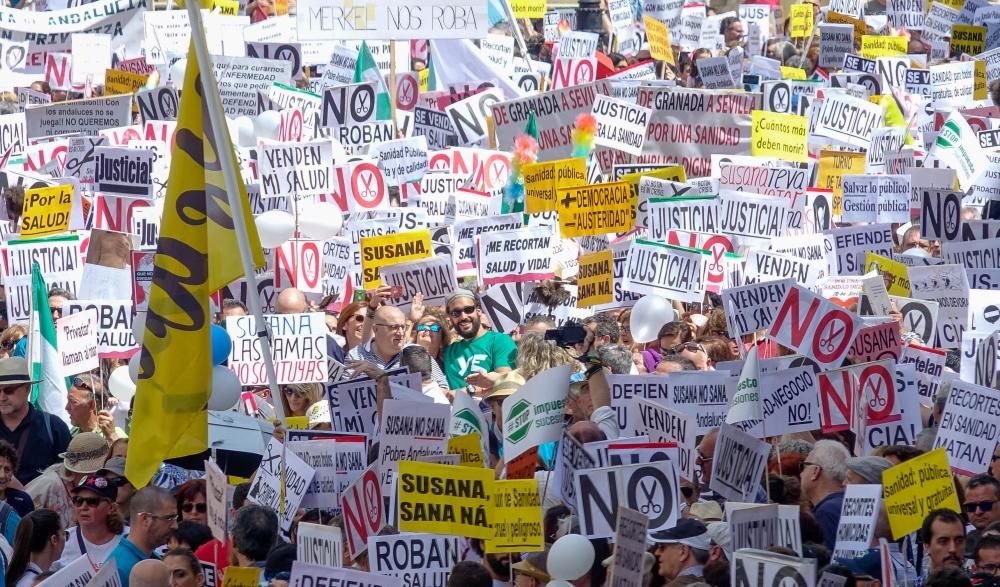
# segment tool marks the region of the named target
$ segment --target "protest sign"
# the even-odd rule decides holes
[[[836,252],[836,274],[841,276],[856,275],[861,275],[864,269],[866,254],[873,253],[886,257],[891,257],[894,250],[894,243],[891,231],[891,226],[887,224],[877,224],[838,228],[826,231],[827,238],[832,238]]]
[[[48,187],[40,187],[26,190],[24,194],[23,210],[20,225],[20,234],[22,239],[29,239],[60,234],[68,231],[73,204],[74,189],[73,185],[59,185]]]
[[[803,116],[758,110],[752,112],[752,133],[751,154],[755,156],[772,157],[797,162],[808,162],[807,134],[808,128],[808,119]]]
[[[213,460],[205,460],[206,506],[207,524],[211,530],[214,538],[218,540],[220,537],[224,539],[228,537],[227,515],[229,510],[227,479],[225,474]]]
[[[768,335],[784,345],[789,347],[814,360],[825,368],[837,368],[846,357],[861,326],[861,320],[857,315],[846,311],[831,302],[812,293],[797,285],[790,288],[769,329]]]
[[[598,94],[594,103],[593,113],[598,123],[597,133],[594,140],[595,144],[619,150],[637,156],[642,154],[642,148],[646,135],[647,126],[651,115],[651,110],[620,100]]]
[[[339,503],[339,493],[341,486],[348,483],[340,483],[342,476],[338,474],[338,442],[331,440],[321,442],[301,441],[291,441],[286,439],[288,443],[288,450],[292,451],[304,462],[314,470],[314,475],[300,505],[305,508],[335,508]],[[292,416],[286,416],[287,428],[294,429],[295,423]],[[304,417],[305,422],[301,425],[301,429],[308,429],[308,418]]]
[[[449,118],[461,144],[466,145],[478,144],[488,136],[488,125],[487,121],[494,105],[502,100],[503,94],[498,88],[486,90],[455,103],[448,105],[445,111]]]
[[[400,185],[404,183],[420,180],[427,171],[428,163],[427,155],[428,147],[426,137],[417,136],[390,141],[385,141],[372,146],[369,150],[369,156],[375,159],[379,168],[390,185]]]
[[[880,273],[885,282],[888,293],[894,296],[910,296],[910,287],[907,267],[904,265],[884,256],[868,252],[865,256],[865,260],[864,273],[867,274],[873,271]]]
[[[591,111],[597,94],[611,95],[610,85],[605,81],[596,82],[524,97],[495,104],[493,110],[498,146],[505,149],[511,148],[517,135],[523,131],[530,113],[534,113],[539,134],[549,139],[539,144],[538,161],[548,161],[570,157],[573,150],[571,133],[577,116],[582,113]]]
[[[837,529],[836,542],[834,549],[835,557],[848,559],[866,554],[870,546],[873,537],[881,506],[882,492],[882,485],[851,484],[846,486],[841,508],[840,519]]]
[[[538,445],[559,440],[562,432],[562,418],[568,387],[569,366],[560,366],[546,370],[532,378],[504,401],[503,410],[503,435],[505,460],[509,462],[527,450]]]
[[[764,422],[764,433],[769,436],[814,430],[820,427],[818,393],[818,380],[811,367],[797,367],[773,372],[764,372],[760,374],[761,406]]]
[[[530,479],[498,480],[493,483],[491,506],[489,518],[496,535],[485,543],[485,552],[490,553],[503,553],[540,551],[545,549],[544,533],[542,526],[542,502],[539,495],[539,485],[532,475]]]
[[[399,530],[406,532],[422,532],[490,539],[495,535],[488,521],[488,513],[494,476],[491,469],[403,461],[399,465]]]
[[[979,145],[976,135],[964,118],[957,112],[953,112],[946,120],[927,156],[927,161],[936,161],[956,171],[959,184],[963,191],[968,191],[973,184],[981,177],[989,163],[985,153]]]
[[[997,433],[996,413],[1000,413],[1000,395],[995,389],[959,380],[953,380],[934,444],[935,448],[942,447],[947,451],[949,464],[956,473],[968,476],[975,476],[976,472],[988,469],[992,458],[991,448],[982,442],[982,438],[995,438]],[[994,348],[994,361],[996,353]]]
[[[883,497],[893,538],[897,539],[909,533],[919,530],[927,514],[934,509],[945,508],[958,513],[960,509],[947,454],[944,448],[938,448],[905,462],[885,470],[882,477]]]
[[[99,367],[98,348],[98,312],[94,307],[86,311],[73,315],[68,315],[56,321],[57,346],[61,357],[61,366],[63,375],[67,377],[80,373],[88,372]]]
[[[441,580],[446,580],[455,564],[461,560],[462,552],[462,538],[455,536],[445,536],[429,534],[402,534],[390,536],[370,536],[368,549],[372,572],[381,575],[396,577],[402,580],[404,585],[422,585],[433,584]]]
[[[432,403],[422,403],[392,399],[386,399],[382,407],[378,468],[384,495],[390,495],[393,475],[397,472],[399,461],[415,461],[422,457],[446,454],[451,410],[450,406]]]
[[[327,329],[322,312],[302,314],[268,315],[264,317],[270,334],[272,355],[278,384],[323,382],[327,380]],[[260,385],[267,381],[265,373],[260,341],[257,336],[254,316],[234,316],[226,321],[226,328],[233,342],[232,350],[229,359],[229,366],[237,375],[243,385]]]
[[[150,150],[114,147],[98,146],[94,148],[95,162],[95,190],[105,195],[109,195],[148,199],[153,197],[152,180],[154,155]]]
[[[802,550],[799,514],[796,506],[778,505],[764,505],[729,501],[727,505],[727,519],[729,523],[733,551],[756,547],[767,548],[773,546],[786,547],[800,554]]]
[[[267,59],[239,56],[217,56],[213,57],[214,74],[219,86],[219,93],[222,99],[223,107],[226,114],[233,117],[246,115],[257,116],[257,91],[266,91],[274,84],[291,85],[293,70],[293,63],[287,60]]]
[[[968,324],[969,289],[967,276],[963,266],[950,264],[921,267],[915,266],[909,269],[912,297],[917,299],[938,302],[938,311],[935,322],[936,331],[933,343],[928,339],[923,341],[936,347],[948,349],[959,348],[962,336]]]
[[[597,463],[593,456],[576,438],[564,431],[559,444],[559,451],[557,455],[555,473],[557,477],[560,497],[567,506],[574,510],[577,505],[574,480],[576,471],[593,468]]]
[[[295,518],[300,504],[314,475],[314,471],[293,452],[284,450],[281,442],[272,437],[265,449],[261,464],[246,497],[250,502],[270,508],[280,516],[282,530],[289,530]]]
[[[849,351],[849,355],[856,358],[859,362],[869,362],[890,358],[896,361],[901,357],[901,342],[899,336],[899,327],[893,320],[882,323],[864,327],[860,329]]]
[[[787,294],[789,288],[793,286],[794,281],[790,279],[769,281],[738,287],[726,288],[722,290],[723,307],[725,308],[729,331],[735,335],[746,335],[769,327]]]
[[[5,289],[9,320],[26,322],[29,318],[31,310],[31,268],[33,262],[38,262],[43,276],[48,287],[59,287],[76,294],[82,272],[81,239],[79,235],[69,235],[27,240],[9,240],[5,252],[5,262],[0,266],[3,270],[3,281]]]
[[[755,496],[760,487],[760,483],[771,449],[769,443],[757,439],[728,424],[723,424],[720,428],[713,455],[712,476],[710,482],[710,489],[730,500],[737,501],[747,501]]]
[[[646,542],[649,523],[649,516],[623,505],[619,505],[617,517],[615,538],[614,542],[615,546],[613,558],[611,565],[609,585],[637,585],[642,583],[644,568],[643,560],[646,550]]]
[[[64,316],[96,310],[98,314],[97,336],[98,356],[102,358],[127,358],[131,356],[139,345],[135,340],[132,330],[132,304],[130,300],[73,300],[63,303],[62,312]]]
[[[808,587],[816,584],[816,560],[771,553],[764,550],[744,549],[734,552],[734,567],[732,575],[734,585],[775,585],[787,581],[794,584]],[[809,8],[809,15],[813,14],[811,6],[803,5]]]
[[[678,472],[673,461],[661,460],[647,463],[575,471],[575,486],[577,498],[577,512],[580,522],[580,534],[590,538],[607,538],[615,535],[616,515],[620,507],[627,507],[648,516],[650,533],[673,527],[678,519],[679,499]]]
[[[278,143],[263,145],[258,148],[259,155],[258,164],[262,195],[268,197],[291,195],[297,197],[329,193],[333,188],[332,168],[333,164],[332,145],[328,139],[310,142]]]
[[[641,396],[650,399],[666,400],[672,408],[692,419],[695,434],[700,436],[709,430],[721,426],[725,419],[729,399],[734,395],[736,380],[726,372],[700,373],[696,377],[694,372],[675,373],[665,379],[660,377],[642,378],[638,381],[646,386]]]
[[[702,299],[704,294],[704,265],[706,261],[706,252],[637,239],[629,247],[625,270],[622,280],[623,287],[635,293],[659,295],[667,298],[684,302],[696,302]]]
[[[297,537],[297,554],[296,561],[310,565],[338,568],[342,566],[343,543],[341,529],[324,525],[300,522],[298,526]]]
[[[613,299],[613,257],[611,249],[579,256],[579,270],[577,276],[578,296],[577,303],[579,307],[589,307],[599,304],[611,303]]]
[[[376,288],[381,285],[379,268],[396,263],[432,257],[432,252],[429,229],[412,231],[382,236],[362,237],[360,244],[363,285],[366,289]]]
[[[922,238],[933,240],[941,240],[952,241],[958,238],[961,225],[960,211],[962,207],[962,200],[963,194],[951,191],[931,190],[920,190],[920,233]]]
[[[815,131],[817,135],[823,136],[851,146],[862,147],[867,147],[874,129],[882,126],[883,116],[881,107],[866,101],[844,95],[830,95],[824,100],[816,120]]]
[[[110,96],[106,97],[69,101],[28,107],[25,111],[25,127],[28,138],[47,137],[74,133],[95,134],[99,131],[109,128],[128,126],[131,122],[131,96]]]
[[[840,67],[843,62],[844,56],[853,52],[854,48],[854,28],[848,24],[828,23],[819,24],[819,37],[820,55],[818,65],[823,68]]]
[[[292,561],[289,584],[302,586],[309,585],[355,585],[361,587],[403,587],[403,582],[401,578],[356,570],[308,564],[300,560]],[[259,579],[251,585],[259,585]],[[260,568],[252,568],[259,573]],[[227,571],[235,567],[227,567]]]
[[[318,241],[296,240],[289,240],[274,249],[274,284],[276,288],[295,287],[304,292],[319,293],[323,292],[323,283],[322,258],[321,253],[322,243]]]
[[[791,38],[796,39],[806,38],[812,36],[813,22],[813,11],[811,7],[800,5],[793,5],[791,10],[790,33]]]
[[[434,0],[422,4],[402,5],[384,0],[371,0],[360,7],[346,0],[330,3],[311,0],[298,6],[297,17],[299,41],[323,41],[349,39],[363,40],[372,38],[393,40],[430,39],[473,39],[485,37],[490,29],[486,3],[481,0]],[[357,13],[359,17],[348,16]]]
[[[534,281],[549,279],[554,276],[553,265],[552,241],[553,237],[551,227],[528,227],[517,231],[494,232],[481,235],[478,239],[478,255],[477,264],[480,282],[487,286],[502,283]]]
[[[92,580],[96,573],[87,555],[83,555],[63,567],[45,580],[51,580],[51,585],[81,585],[86,586]]]
[[[635,427],[641,433],[648,436],[653,442],[675,442],[679,447],[679,459],[675,464],[680,475],[688,479],[694,478],[693,460],[693,454],[695,450],[695,420],[688,415],[667,407],[666,404],[636,397],[633,401],[636,411],[633,415],[635,419]]]
[[[842,179],[843,198],[842,203],[842,222],[858,223],[906,223],[910,217],[910,177],[906,175],[885,175],[871,176],[845,175]]]
[[[135,99],[141,118],[143,122],[154,121],[165,121],[176,120],[179,102],[177,89],[168,87],[159,87],[140,91],[135,94]]]
[[[454,263],[451,256],[437,255],[427,259],[391,264],[380,269],[383,285],[401,288],[402,297],[394,299],[394,305],[405,311],[409,308],[415,294],[419,293],[423,295],[423,303],[427,306],[443,305],[446,297],[454,288],[456,281]]]
[[[631,187],[626,182],[617,182],[566,188],[556,191],[557,210],[559,214],[560,235],[565,238],[605,234],[611,232],[626,232],[634,225],[635,211]]]
[[[353,483],[341,494],[341,507],[343,512],[345,533],[351,558],[355,559],[368,549],[368,537],[378,535],[386,523],[385,504],[375,465],[372,465]]]
[[[573,187],[586,185],[586,158],[574,158],[528,165],[523,166],[525,194],[525,213],[534,214],[557,210],[557,201],[556,194],[558,190]]]
[[[913,343],[909,343],[902,348],[900,364],[909,364],[914,365],[918,393],[923,404],[929,406],[934,403],[941,381],[946,355],[946,351]],[[933,336],[933,328],[930,335]],[[932,326],[934,322],[929,322]]]
[[[789,278],[806,287],[812,287],[826,275],[821,261],[810,261],[797,257],[764,251],[757,249],[751,249],[747,254],[742,283],[751,284],[781,280]]]

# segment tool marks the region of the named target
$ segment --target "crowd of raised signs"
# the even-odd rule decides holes
[[[0,10],[0,221],[4,331],[0,335],[0,560],[5,587],[334,587],[963,586],[1000,584],[1000,294],[1000,95],[1000,6],[981,0],[849,0],[703,5],[671,0],[582,0],[573,8],[547,7],[545,0],[212,0],[198,10],[136,0],[4,0]],[[167,276],[207,283],[219,255],[179,236],[177,215],[193,226],[218,220],[222,188],[188,190],[193,175],[231,168],[214,150],[232,145],[252,218],[246,250],[263,252],[264,264],[211,296],[212,323],[197,327],[155,314],[168,302],[198,314],[184,287],[165,288]],[[143,342],[172,328],[197,330],[211,355],[210,381],[150,397],[155,361],[189,351]],[[143,432],[176,426],[183,401],[205,396],[192,410],[208,419],[206,452],[146,463],[177,451]],[[217,92],[230,137],[209,137]]]

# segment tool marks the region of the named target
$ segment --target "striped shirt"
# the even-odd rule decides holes
[[[379,355],[372,350],[373,340],[355,347],[348,354],[348,358],[352,360],[364,360],[384,370],[395,368],[400,366],[400,354],[398,353],[388,361],[384,361]],[[436,383],[444,389],[448,389],[447,379],[437,360],[431,360],[432,373],[431,377]],[[413,343],[404,346],[404,348],[410,346],[419,346]]]

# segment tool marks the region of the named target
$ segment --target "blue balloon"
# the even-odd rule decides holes
[[[231,347],[231,339],[226,329],[218,325],[213,324],[211,327],[211,353],[213,365],[220,365],[226,362],[230,353]]]

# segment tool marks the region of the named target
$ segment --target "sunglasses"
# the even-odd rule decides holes
[[[415,329],[419,332],[429,331],[432,332],[439,332],[441,329],[440,325],[436,323],[430,324],[419,324]]]
[[[365,318],[366,317],[362,314],[356,314],[349,319],[359,324],[364,322]]]
[[[449,311],[449,315],[453,318],[460,318],[463,314],[468,315],[472,315],[477,310],[477,306],[469,306],[462,308],[457,308]]]
[[[78,388],[87,390],[91,392],[95,391],[93,384],[85,379],[81,377],[74,377],[71,381],[71,385]]]
[[[105,498],[94,497],[90,497],[74,496],[72,500],[73,505],[77,507],[81,507],[85,504],[88,506],[93,508],[98,506]]]
[[[13,395],[19,391],[24,385],[12,385],[14,386],[0,387],[0,394],[5,396],[9,396]]]
[[[700,351],[704,352],[704,349],[701,344],[692,342],[691,342],[678,345],[673,348],[673,353],[680,353],[684,351],[692,352],[696,352]]]
[[[183,504],[181,510],[185,513],[191,513],[192,511],[196,511],[201,514],[207,513],[207,503],[196,503],[188,502]]]
[[[14,340],[9,340],[0,344],[0,346],[5,350],[10,350],[16,347],[16,345],[20,342],[21,338]]]
[[[988,512],[992,511],[995,500],[987,500],[989,501],[972,502],[963,504],[963,509],[965,512],[970,514],[975,513],[977,509],[983,512]]]
[[[298,396],[304,396],[305,394],[293,388],[289,387],[284,387],[282,391],[283,391],[284,395],[289,396],[297,395]]]

